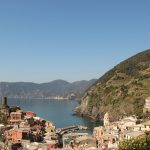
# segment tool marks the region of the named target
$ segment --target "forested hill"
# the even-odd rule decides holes
[[[145,98],[149,96],[150,96],[150,50],[146,50],[133,56],[117,65],[109,71],[102,76],[96,83],[87,90],[82,98],[81,103],[81,105],[77,108],[77,112],[85,115],[94,117],[96,118],[97,116],[102,118],[105,112],[109,112],[112,120],[116,120],[125,115],[130,115],[132,114],[141,115],[143,110],[144,102]]]
[[[96,80],[97,79],[93,79],[89,81],[84,80],[71,83],[63,80],[56,80],[48,83],[44,83],[40,84],[29,82],[13,82],[15,83],[7,82],[0,82],[0,96],[6,96],[12,98],[47,98],[56,96],[60,96],[65,97],[72,93],[73,93],[78,97],[79,97],[84,93],[86,89],[92,85]]]

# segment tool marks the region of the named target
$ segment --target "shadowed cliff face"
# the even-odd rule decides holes
[[[132,115],[130,114],[140,115],[142,114],[144,102],[146,97],[150,96],[150,50],[146,50],[122,62],[109,71],[105,74],[91,87],[87,90],[81,100],[81,104],[77,109],[76,107],[77,112],[81,113],[82,114],[95,117],[98,115],[99,117],[103,117],[104,113],[108,111],[112,120],[117,120],[121,117],[125,115]]]

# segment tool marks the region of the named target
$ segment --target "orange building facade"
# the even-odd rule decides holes
[[[5,132],[5,135],[7,140],[12,142],[13,144],[16,143],[20,143],[22,139],[22,131],[18,129],[12,129],[10,130]]]

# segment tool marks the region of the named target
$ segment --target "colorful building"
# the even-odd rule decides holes
[[[145,103],[143,111],[145,113],[150,112],[150,97],[149,97],[145,99]]]
[[[6,139],[12,143],[20,143],[22,139],[22,131],[18,129],[10,129],[12,130],[5,131],[5,133]]]
[[[34,112],[30,111],[24,111],[24,114],[29,117],[36,117],[36,114]]]
[[[104,133],[104,127],[100,126],[101,127],[95,127],[93,130],[93,136],[98,139],[102,137]]]
[[[10,115],[10,121],[9,119],[10,123],[11,124],[20,124],[22,120],[22,113],[18,112],[11,112]]]

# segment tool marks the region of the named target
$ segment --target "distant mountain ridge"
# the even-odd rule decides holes
[[[97,79],[93,79],[88,81],[85,80],[73,82],[71,83],[64,80],[56,80],[46,83],[41,83],[41,84],[29,82],[0,82],[0,96],[6,96],[10,98],[47,98],[59,96],[62,97],[67,97],[69,94],[74,93],[78,98],[84,93],[86,89],[92,85],[96,80]]]

